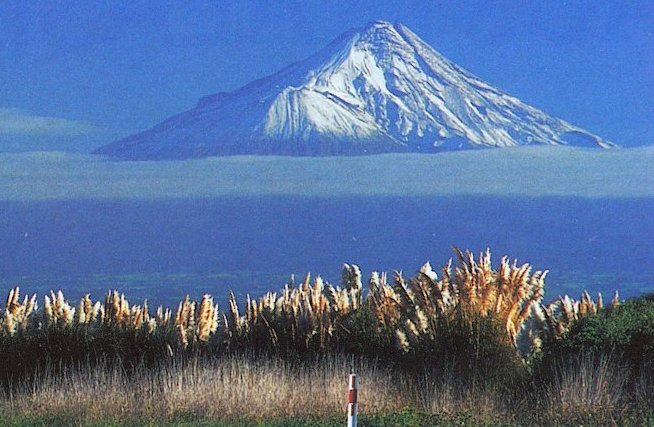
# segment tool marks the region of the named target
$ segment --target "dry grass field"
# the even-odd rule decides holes
[[[346,404],[347,374],[353,365],[360,378],[360,411],[363,422],[373,423],[374,416],[383,417],[409,409],[429,419],[455,423],[462,420],[468,425],[621,425],[631,422],[640,425],[648,420],[646,388],[642,383],[639,390],[628,390],[621,369],[610,360],[600,360],[599,369],[591,359],[579,360],[579,364],[562,371],[550,384],[535,388],[526,388],[522,393],[507,395],[491,387],[465,387],[455,378],[420,378],[388,369],[368,361],[329,356],[308,364],[297,364],[274,359],[239,355],[211,361],[197,359],[167,363],[157,368],[143,368],[130,371],[106,364],[71,366],[53,376],[52,371],[40,372],[37,376],[4,393],[0,399],[0,421],[4,424],[29,425],[115,425],[220,424],[231,425],[294,421],[309,423],[313,420],[344,420]],[[642,393],[639,403],[624,398],[635,391]]]

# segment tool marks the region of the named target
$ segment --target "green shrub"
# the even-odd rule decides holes
[[[543,367],[546,371],[552,364],[580,353],[595,355],[607,354],[619,359],[637,375],[643,374],[650,378],[654,378],[654,297],[651,295],[628,301],[618,307],[585,317],[574,323],[569,331],[559,340],[552,342],[544,350],[542,358]]]

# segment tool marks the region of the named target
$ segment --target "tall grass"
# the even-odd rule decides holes
[[[118,291],[109,291],[103,301],[93,302],[87,294],[76,306],[67,300],[61,291],[45,296],[43,311],[37,310],[36,294],[20,300],[20,288],[10,290],[0,321],[0,337],[6,340],[15,337],[23,341],[40,336],[48,342],[43,350],[52,351],[49,334],[82,337],[100,342],[102,337],[110,334],[163,341],[169,353],[211,348],[214,352],[237,350],[266,350],[278,353],[317,354],[352,347],[348,342],[359,338],[357,331],[368,334],[374,350],[392,346],[406,354],[434,346],[446,332],[460,329],[479,334],[481,325],[487,324],[498,328],[491,333],[501,344],[517,349],[519,339],[527,331],[533,343],[554,340],[563,335],[575,320],[603,309],[601,296],[596,304],[586,292],[578,302],[567,296],[547,306],[542,305],[547,271],[532,271],[532,266],[503,258],[497,269],[493,268],[489,250],[475,258],[471,252],[457,251],[458,265],[449,263],[442,268],[440,278],[427,262],[413,278],[406,279],[397,271],[390,284],[385,273],[372,272],[365,292],[360,268],[345,263],[341,286],[335,286],[309,274],[301,283],[295,283],[293,276],[280,292],[270,292],[257,299],[247,297],[240,307],[232,292],[226,311],[220,311],[210,295],[204,295],[199,302],[184,298],[175,311],[159,306],[152,315],[147,302],[132,304]],[[363,325],[352,324],[352,319],[358,319]],[[618,305],[617,295],[612,305]]]
[[[610,413],[621,407],[622,400],[627,397],[626,388],[627,373],[624,364],[608,355],[593,356],[588,354],[580,354],[573,358],[569,358],[557,365],[551,382],[546,389],[546,402],[548,411],[558,413],[562,416],[568,418],[575,417],[585,413],[590,414],[600,412]]]
[[[255,419],[334,416],[344,411],[344,379],[354,362],[362,384],[361,409],[363,413],[386,413],[410,407],[428,414],[470,414],[473,420],[509,424],[579,422],[599,415],[608,422],[636,412],[634,401],[650,405],[651,373],[641,373],[638,382],[619,355],[606,359],[594,352],[585,359],[565,357],[542,362],[558,346],[582,320],[613,310],[620,304],[617,294],[609,305],[584,293],[579,301],[566,296],[543,305],[546,273],[504,257],[494,268],[489,250],[477,256],[456,249],[456,262],[449,261],[437,274],[427,262],[414,277],[373,272],[366,285],[357,265],[344,264],[341,285],[333,285],[309,274],[298,283],[292,276],[279,292],[270,292],[256,299],[248,295],[240,305],[232,292],[227,307],[221,311],[209,294],[196,302],[187,297],[174,309],[159,307],[151,313],[147,301],[133,305],[119,291],[108,291],[103,301],[93,301],[87,294],[77,305],[67,300],[61,291],[44,296],[42,311],[35,295],[21,297],[19,288],[11,289],[0,317],[0,379],[5,395],[0,401],[0,413],[19,419],[33,417],[78,425],[110,420],[119,423],[158,423],[178,420]]]
[[[367,359],[327,355],[314,363],[285,361],[281,359],[240,354],[217,359],[199,358],[169,360],[154,367],[142,367],[128,371],[120,365],[107,362],[96,365],[85,363],[60,368],[43,370],[29,380],[24,380],[10,392],[0,393],[0,424],[31,423],[42,425],[161,425],[173,423],[219,422],[249,425],[265,420],[307,420],[334,419],[337,426],[343,421],[347,402],[347,374],[353,367],[360,376],[359,409],[364,421],[372,415],[393,413],[408,408],[435,417],[434,422],[456,425],[640,425],[652,414],[630,398],[635,390],[625,382],[624,370],[616,360],[602,359],[597,370],[594,359],[583,357],[561,368],[549,382],[508,395],[492,389],[464,384],[454,375],[440,377],[426,376],[418,377]]]
[[[345,379],[350,368],[355,368],[361,377],[360,410],[369,413],[387,412],[400,409],[412,403],[408,400],[408,382],[399,381],[393,372],[367,362],[348,358],[324,357],[319,363],[298,365],[284,360],[240,355],[216,359],[171,360],[152,368],[141,367],[128,372],[119,365],[107,363],[97,366],[78,364],[54,375],[51,370],[43,371],[29,381],[24,381],[10,394],[6,394],[0,401],[0,413],[9,414],[15,419],[35,418],[73,424],[91,424],[99,421],[122,423],[153,423],[180,420],[253,420],[300,417],[321,417],[344,413],[347,402]]]

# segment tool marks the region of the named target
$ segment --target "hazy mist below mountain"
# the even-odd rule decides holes
[[[0,153],[0,200],[105,199],[131,199],[208,198],[228,196],[264,196],[277,195],[330,197],[375,195],[380,196],[489,195],[538,197],[545,196],[606,197],[654,197],[654,147],[607,150],[578,149],[562,147],[522,147],[497,150],[479,150],[433,154],[390,154],[373,156],[310,158],[251,156],[219,157],[199,160],[144,162],[114,162],[98,156],[55,153]]]

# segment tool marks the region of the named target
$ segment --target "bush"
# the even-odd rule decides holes
[[[654,366],[654,301],[651,295],[643,298],[628,301],[618,307],[585,317],[576,322],[569,331],[561,340],[553,342],[545,351],[548,359],[564,357],[582,352],[594,354],[612,354],[622,359],[637,373],[641,372],[652,373]]]
[[[438,321],[438,333],[432,337],[416,342],[402,358],[402,364],[406,367],[429,371],[431,375],[437,378],[446,374],[454,375],[464,385],[476,384],[480,386],[502,387],[514,385],[525,377],[527,372],[518,353],[508,340],[500,322],[493,317],[465,316],[459,313],[451,319]]]

